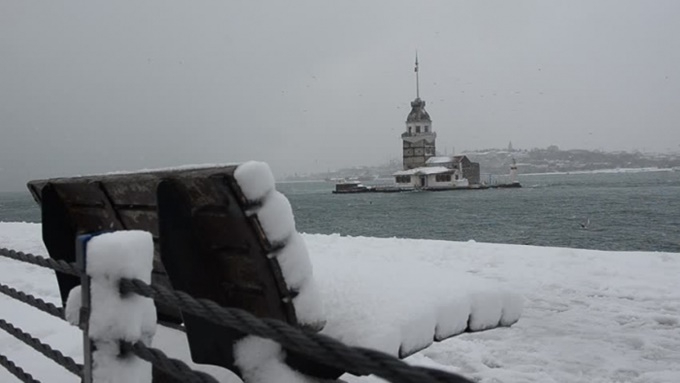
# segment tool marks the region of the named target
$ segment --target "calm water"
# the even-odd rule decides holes
[[[290,200],[295,213],[298,230],[309,233],[337,233],[354,236],[395,237],[505,243],[612,250],[635,250],[680,252],[680,172],[649,172],[645,173],[631,173],[521,176],[520,180],[525,187],[518,189],[500,189],[469,191],[390,193],[333,195],[333,185],[328,183],[284,183],[277,186]],[[28,193],[0,193],[0,221],[20,221],[39,222],[39,211]],[[590,220],[588,229],[581,228],[581,223]]]

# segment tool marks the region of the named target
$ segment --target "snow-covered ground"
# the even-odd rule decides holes
[[[409,265],[418,270],[432,270],[439,284],[441,275],[451,275],[451,286],[458,286],[462,277],[523,295],[525,299],[521,320],[511,327],[460,335],[435,344],[407,359],[410,363],[448,369],[481,382],[640,382],[680,382],[680,253],[611,252],[527,246],[403,239],[351,238],[334,235],[308,235],[304,235],[317,279],[325,278],[324,269],[318,263],[332,258],[339,265],[362,264],[361,274],[380,276],[384,283],[414,285],[432,283],[421,275],[406,277],[400,265]],[[1,316],[78,360],[82,356],[80,330],[2,295],[0,299]],[[57,303],[58,292],[53,274],[47,270],[0,257],[0,282]],[[41,381],[54,383],[77,382],[77,378],[5,333],[0,331],[0,352],[17,362]],[[40,238],[40,225],[0,222],[0,246],[38,254],[45,254]],[[170,340],[175,335],[159,331],[157,339],[166,343],[165,348],[179,342]],[[344,381],[367,382],[376,378],[344,376]],[[0,382],[16,382],[4,369],[0,369]],[[389,272],[399,268],[401,280]],[[333,302],[326,302],[327,309],[333,310]],[[451,289],[451,295],[459,294],[458,289]]]

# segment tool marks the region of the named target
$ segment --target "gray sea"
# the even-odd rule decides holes
[[[293,207],[298,231],[309,233],[337,233],[350,236],[391,237],[503,243],[624,251],[657,251],[680,252],[680,172],[660,171],[581,174],[519,175],[523,187],[519,189],[501,189],[424,192],[348,194],[341,195],[331,194],[334,184],[323,182],[280,183],[276,187],[287,196]],[[23,193],[0,193],[0,221],[17,221],[40,222],[40,210],[27,192]]]

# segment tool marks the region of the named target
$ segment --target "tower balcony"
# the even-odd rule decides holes
[[[436,138],[436,132],[404,132],[401,135],[401,139],[413,137]]]

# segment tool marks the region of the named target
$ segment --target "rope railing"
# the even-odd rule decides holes
[[[3,355],[0,354],[0,365],[4,367],[13,375],[20,380],[25,383],[39,383],[41,382],[35,379],[30,375],[26,372],[20,367]]]
[[[74,374],[82,376],[82,365],[77,364],[74,360],[37,339],[3,319],[0,319],[0,328],[24,343]],[[72,265],[63,261],[56,261],[52,259],[16,251],[0,247],[0,256],[70,274],[77,275],[79,271]],[[60,319],[64,320],[64,310],[44,300],[11,287],[0,283],[0,292],[14,299]],[[41,383],[4,355],[0,355],[0,364],[12,374],[24,383]]]
[[[121,352],[131,352],[142,359],[149,361],[158,368],[188,383],[219,383],[209,374],[193,370],[182,361],[168,357],[160,350],[148,347],[138,341],[136,344],[122,343]],[[7,332],[73,373],[82,377],[83,371],[83,366],[78,364],[73,360],[2,319],[0,319],[0,328]],[[0,256],[77,276],[82,276],[81,271],[73,264],[66,262],[0,247]],[[63,320],[65,310],[34,296],[0,283],[0,292],[12,298]],[[41,383],[5,356],[0,354],[0,364],[21,381],[28,383]]]
[[[49,345],[41,342],[41,341],[4,320],[0,318],[0,328],[45,356],[63,367],[74,374],[81,376],[82,372],[83,366],[78,364],[71,358],[64,355],[60,351],[52,349]]]
[[[129,343],[121,343],[121,352],[131,352],[140,358],[149,362],[159,369],[180,379],[184,383],[219,383],[215,378],[205,373],[191,369],[187,364],[180,360],[169,358],[163,351],[154,348],[148,347],[142,342],[137,342],[133,344]]]
[[[358,347],[348,346],[330,337],[321,334],[306,332],[281,321],[265,318],[259,318],[243,310],[223,307],[212,301],[204,299],[196,299],[184,292],[171,290],[158,285],[150,285],[138,279],[121,279],[119,288],[122,295],[133,293],[154,299],[155,301],[176,306],[182,311],[195,315],[219,325],[228,327],[247,334],[273,340],[281,344],[283,348],[304,355],[312,361],[337,368],[355,375],[367,375],[372,374],[395,383],[472,383],[468,379],[452,373],[424,367],[411,366],[396,357],[379,351]],[[140,342],[123,347],[137,356],[152,363],[159,368],[187,382],[196,383],[216,383],[215,379],[207,374],[190,369],[184,362],[169,358],[160,350],[147,347]],[[0,319],[0,327],[36,349],[74,373],[82,376],[82,366],[77,364],[71,359],[41,343],[36,339]],[[0,248],[0,255],[13,259],[77,276],[82,274],[74,264],[12,250]],[[0,284],[0,292],[17,299],[52,315],[63,318],[63,311],[53,305],[4,285]],[[21,368],[13,366],[14,372]]]
[[[0,283],[0,293],[4,294],[14,299],[24,303],[46,313],[61,319],[64,319],[64,313],[63,309],[58,307],[51,303],[45,301],[32,295],[24,293],[4,284]]]
[[[472,383],[459,375],[428,368],[410,366],[397,358],[385,353],[370,349],[348,346],[330,337],[321,334],[305,332],[278,320],[257,317],[243,310],[232,308],[225,308],[210,300],[193,298],[187,293],[167,289],[160,286],[149,285],[140,280],[121,279],[120,288],[122,294],[135,293],[162,302],[174,305],[182,311],[198,316],[217,324],[235,329],[241,332],[273,340],[279,343],[286,349],[303,354],[311,360],[347,371],[355,375],[365,375],[372,374],[395,383],[437,382],[460,383]]]
[[[48,268],[68,274],[76,276],[82,275],[75,265],[62,260],[55,260],[53,259],[13,250],[5,248],[0,248],[0,256],[39,266]]]

